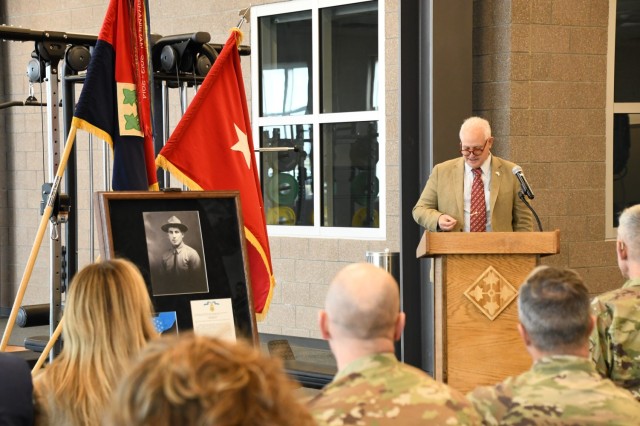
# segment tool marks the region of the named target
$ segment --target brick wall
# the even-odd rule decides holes
[[[533,205],[540,217],[545,230],[561,229],[561,254],[543,259],[544,263],[577,269],[586,281],[591,293],[597,293],[618,287],[622,281],[616,262],[614,242],[605,241],[605,102],[608,6],[608,0],[476,0],[474,4],[474,111],[492,120],[496,139],[495,153],[518,163],[523,167],[536,195]]]
[[[10,285],[2,285],[1,283],[8,283],[7,276],[8,267],[6,263],[8,256],[8,236],[6,232],[8,217],[7,194],[7,158],[6,137],[0,137],[0,308],[3,306],[1,301],[13,299]],[[4,93],[5,80],[2,76],[6,75],[8,68],[6,61],[0,61],[0,93]],[[6,129],[5,110],[0,110],[0,129]],[[0,22],[5,22],[5,3],[0,4]],[[4,58],[6,49],[5,43],[0,43],[0,58]],[[3,97],[0,102],[4,102],[5,98]]]

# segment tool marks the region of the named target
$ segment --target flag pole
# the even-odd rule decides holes
[[[32,375],[35,375],[43,365],[51,349],[58,339],[62,331],[62,326],[64,318],[62,318],[58,324],[55,330],[40,356],[37,361],[32,370]]]
[[[44,210],[40,224],[21,281],[0,345],[0,353],[5,351],[14,326],[19,309],[22,303],[23,298],[37,258],[38,253],[42,243],[47,224],[52,213],[55,200],[57,196],[59,186],[67,164],[75,138],[76,132],[76,126],[72,125],[67,139],[65,147],[54,181],[51,191],[48,197],[46,208]]]
[[[245,9],[241,9],[239,12],[240,19],[236,27],[239,30],[245,22],[247,22],[251,5]]]

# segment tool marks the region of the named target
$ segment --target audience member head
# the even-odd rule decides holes
[[[532,357],[536,360],[542,356],[554,354],[566,354],[588,356],[588,339],[593,326],[593,320],[590,314],[590,301],[588,291],[579,275],[574,270],[542,266],[534,269],[529,275],[520,289],[518,304],[520,324],[518,328]]]
[[[406,317],[400,311],[399,292],[398,285],[393,276],[383,269],[368,263],[356,263],[347,266],[340,270],[331,281],[326,298],[324,310],[320,312],[319,324],[323,337],[329,341],[332,350],[337,359],[339,368],[358,357],[381,352],[394,352],[393,342],[400,338]]]
[[[40,403],[44,404],[51,424],[97,424],[119,378],[150,339],[157,335],[152,322],[152,306],[143,278],[135,265],[127,260],[115,259],[90,264],[78,272],[71,282],[64,311],[63,326],[64,347],[60,354],[51,365],[40,372],[36,379],[36,389]]]
[[[623,275],[628,278],[635,278],[640,277],[640,203],[631,207],[626,208],[619,217],[619,221],[617,241],[617,246],[618,264]]]
[[[137,267],[126,259],[113,259],[90,264],[78,272],[71,283],[64,313],[63,333],[65,341],[65,350],[74,356],[81,357],[83,352],[94,353],[98,351],[109,353],[113,352],[114,356],[129,358],[137,354],[156,333],[152,320],[153,309],[144,280]]]
[[[480,117],[470,117],[465,120],[462,125],[459,132],[460,144],[460,150],[467,164],[472,168],[477,168],[482,166],[489,156],[493,141],[490,125],[488,121]]]
[[[278,360],[268,358],[246,343],[233,343],[208,337],[186,334],[180,337],[174,336],[161,338],[150,344],[120,384],[113,400],[111,414],[107,424],[140,426],[199,425],[221,426],[244,425],[266,425],[301,426],[314,424],[311,416],[297,400],[293,392],[295,386],[286,376]]]

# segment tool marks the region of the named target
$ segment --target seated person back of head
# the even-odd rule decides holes
[[[29,426],[33,424],[33,388],[30,370],[27,363],[22,359],[16,356],[9,354],[0,352],[0,426]]]
[[[193,425],[226,426],[238,425],[311,426],[315,424],[305,407],[298,402],[293,392],[295,385],[286,376],[278,360],[267,358],[256,349],[243,342],[233,343],[190,333],[185,335],[164,337],[149,344],[133,368],[120,384],[113,401],[111,413],[106,425],[153,426]]]
[[[592,302],[592,311],[596,317],[596,326],[591,336],[591,355],[600,374],[611,379],[618,385],[630,390],[638,401],[640,398],[640,209],[640,205],[635,205],[624,210],[619,219],[618,233],[616,247],[618,265],[622,274],[627,280],[621,288],[596,296]]]
[[[37,425],[99,425],[117,382],[143,347],[157,334],[152,323],[152,306],[143,277],[133,263],[119,258],[91,264],[79,271],[71,282],[64,312],[63,331],[64,345],[60,354],[50,365],[39,372],[34,379]]]
[[[588,340],[595,321],[590,314],[588,292],[581,279],[574,271],[543,266],[534,269],[520,289],[518,305],[520,322],[518,328],[526,347],[534,362],[530,370],[518,376],[509,378],[495,386],[478,387],[467,395],[484,419],[483,424],[520,425],[526,424],[599,425],[637,425],[640,420],[640,405],[628,391],[618,387],[608,379],[602,379],[589,359]]]
[[[405,323],[405,315],[400,310],[398,285],[394,278],[383,269],[370,264],[360,263],[350,265],[339,271],[330,284],[325,303],[325,310],[320,313],[320,327],[323,337],[327,339],[338,364],[338,373],[332,381],[308,403],[319,425],[376,425],[479,424],[479,417],[462,394],[434,380],[423,371],[400,362],[396,358],[394,352],[394,341],[399,339]]]

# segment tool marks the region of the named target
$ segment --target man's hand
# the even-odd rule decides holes
[[[457,223],[457,220],[450,216],[445,214],[442,214],[438,219],[438,225],[440,230],[445,231],[450,231],[454,228]]]

